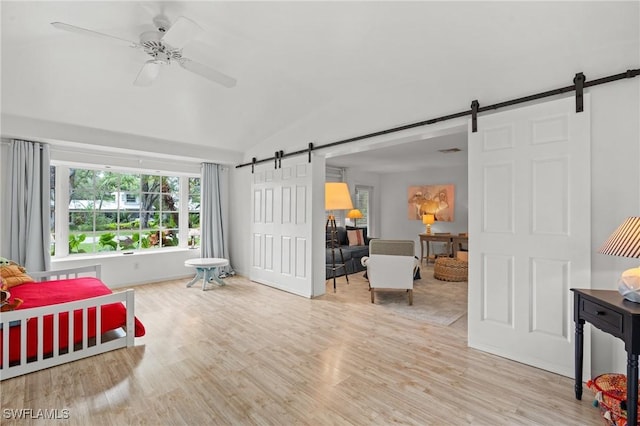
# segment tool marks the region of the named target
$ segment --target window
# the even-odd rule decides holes
[[[55,255],[55,200],[56,196],[55,192],[56,184],[56,168],[52,166],[50,168],[50,212],[49,210],[50,218],[50,232],[51,236],[50,241],[50,253],[52,256]]]
[[[189,235],[188,246],[192,248],[197,248],[200,244],[200,212],[201,204],[200,199],[201,195],[200,184],[200,178],[189,177],[188,180],[189,195],[188,208]]]
[[[354,199],[355,208],[359,209],[363,216],[363,217],[357,220],[358,226],[366,227],[370,230],[370,220],[371,202],[373,187],[357,185],[355,187],[355,201]]]
[[[68,200],[62,200],[59,185],[58,192],[52,191],[52,210],[68,204],[68,216],[66,232],[57,232],[68,236],[68,255],[117,251],[148,250],[181,245],[187,246],[189,230],[185,229],[181,234],[180,219],[183,214],[189,216],[188,228],[198,228],[200,221],[200,179],[195,177],[117,172],[109,170],[57,167],[53,167],[52,177],[68,176]],[[182,207],[181,202],[181,183],[183,179],[188,185],[187,203]],[[64,254],[67,250],[60,250],[61,241],[56,241],[56,249],[52,250],[52,255],[56,252]],[[56,213],[58,219],[66,217]]]

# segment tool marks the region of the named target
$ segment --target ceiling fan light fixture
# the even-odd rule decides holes
[[[163,63],[161,61],[155,60],[150,60],[145,63],[139,72],[134,83],[134,85],[143,87],[150,86],[152,83],[158,76],[160,72],[160,68]]]
[[[161,65],[169,65],[173,62],[177,62],[184,69],[228,88],[236,85],[236,79],[221,72],[182,56],[182,47],[191,40],[204,31],[200,26],[190,19],[182,16],[178,17],[172,24],[165,15],[157,15],[154,20],[157,30],[143,32],[138,43],[110,35],[60,22],[51,22],[52,26],[60,30],[113,40],[142,50],[152,58],[143,65],[134,82],[135,86],[149,86],[158,76]]]

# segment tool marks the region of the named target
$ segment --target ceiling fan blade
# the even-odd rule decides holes
[[[141,47],[138,43],[118,37],[102,33],[87,29],[64,23],[60,22],[52,22],[51,25],[58,29],[80,34],[82,34],[97,37],[105,38],[119,42],[122,44],[125,44],[131,47]]]
[[[134,85],[143,87],[150,86],[153,82],[158,76],[160,71],[161,63],[152,60],[148,60],[143,66],[139,72],[134,83]]]
[[[187,58],[181,58],[178,63],[184,68],[207,79],[211,80],[228,88],[235,87],[237,80],[218,71],[208,67],[200,63],[191,60]]]
[[[196,23],[188,18],[181,16],[173,23],[162,39],[163,42],[178,50],[204,30]]]

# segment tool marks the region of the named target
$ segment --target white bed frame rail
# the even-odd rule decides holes
[[[133,346],[135,333],[134,290],[130,289],[124,291],[82,300],[59,304],[28,309],[5,312],[0,314],[1,336],[3,344],[2,365],[0,369],[0,381],[21,375],[121,348]],[[108,338],[100,333],[101,327],[101,306],[121,302],[126,306],[126,330]],[[76,278],[90,274],[100,278],[100,265],[64,270],[28,273],[35,281],[58,279]],[[9,333],[11,326],[20,326],[20,361],[14,365],[9,364]],[[27,359],[27,321],[37,321],[37,359]],[[43,318],[48,315],[53,315],[53,353],[43,354]],[[69,340],[62,354],[59,346],[60,316],[63,312],[68,314]],[[82,342],[73,343],[74,329],[77,325],[73,322],[73,312],[82,309]],[[89,308],[96,308],[96,328],[94,332],[95,338],[89,338],[88,313]]]
[[[50,271],[32,272],[27,273],[37,282],[53,280],[70,279],[85,276],[92,276],[99,279],[101,278],[101,265],[96,264],[83,267],[73,268]]]

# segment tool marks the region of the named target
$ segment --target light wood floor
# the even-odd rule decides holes
[[[185,288],[188,279],[164,282],[136,287],[136,314],[146,326],[147,336],[138,339],[136,348],[124,349],[1,382],[2,424],[39,425],[47,424],[102,425],[146,424],[297,425],[381,425],[385,424],[436,425],[602,425],[598,410],[591,405],[592,393],[585,388],[582,402],[573,398],[573,380],[467,348],[465,317],[448,327],[426,324],[391,314],[386,315],[369,303],[349,303],[348,298],[327,295],[310,300],[254,283],[242,277],[226,278],[228,285],[203,292],[199,287]],[[7,420],[6,409],[69,409],[69,420]],[[354,276],[348,288],[342,278],[338,284],[338,292],[368,293],[364,279]]]

